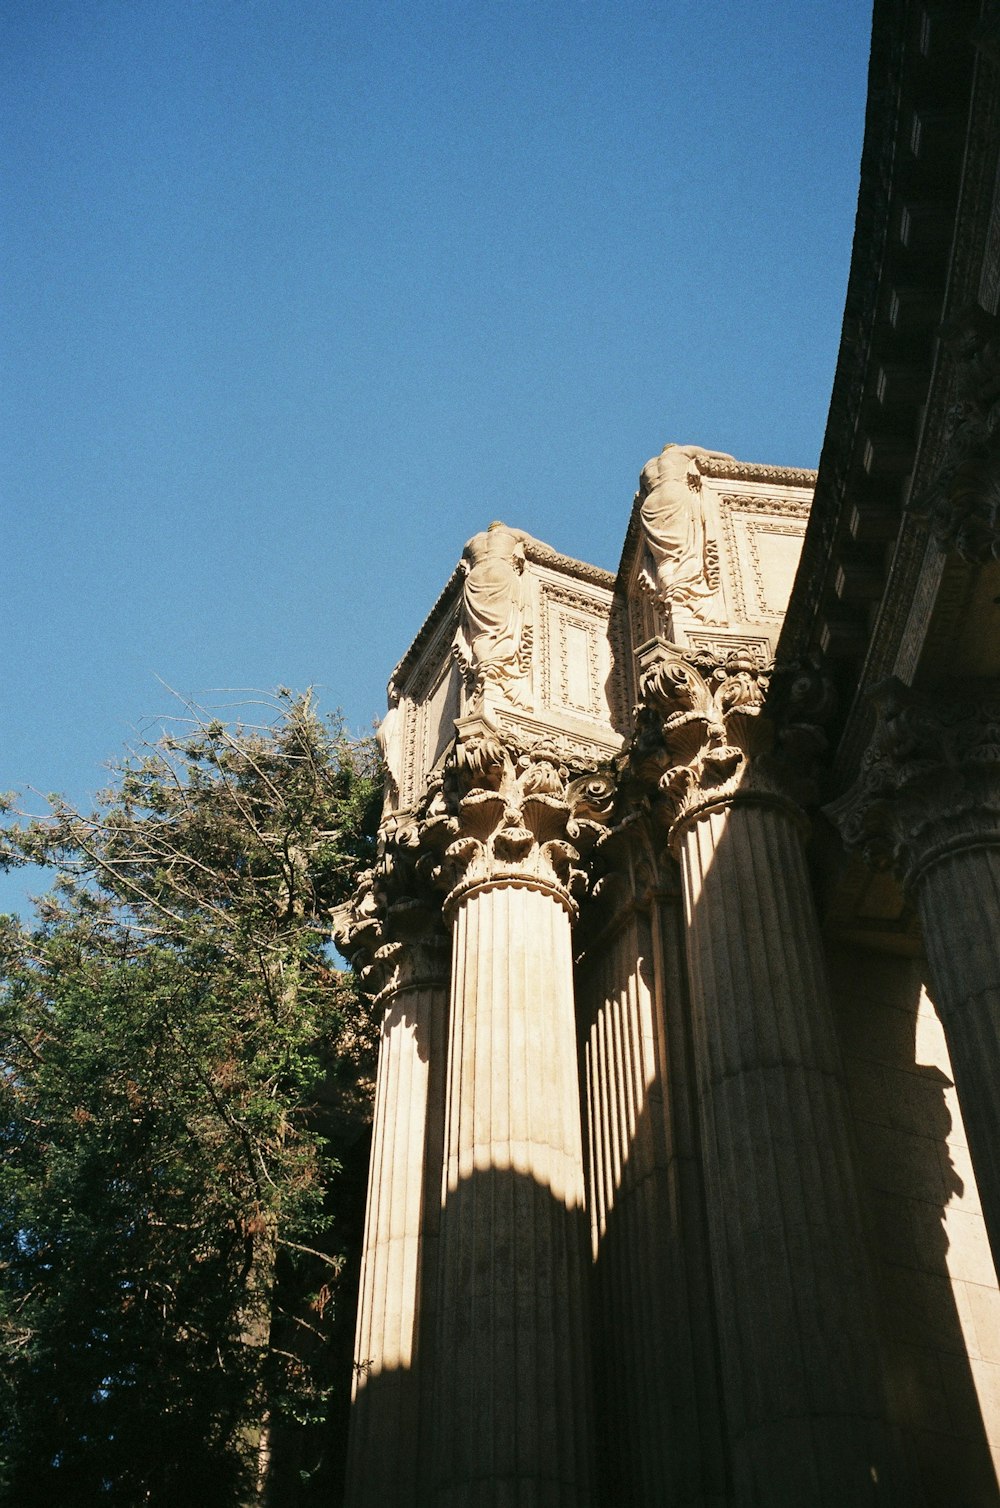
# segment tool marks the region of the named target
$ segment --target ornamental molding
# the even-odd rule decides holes
[[[544,580],[540,584],[540,674],[543,706],[567,711],[576,716],[599,722],[607,720],[602,694],[601,645],[608,640],[608,603],[594,598],[579,590]],[[571,697],[568,628],[576,628],[586,637],[587,697],[585,703]],[[555,609],[556,622],[554,634],[549,609]],[[557,684],[557,691],[554,697],[553,679]]]
[[[738,802],[784,806],[805,827],[804,804],[815,800],[817,764],[827,745],[823,727],[834,711],[834,696],[827,680],[811,666],[777,667],[744,650],[731,651],[723,660],[705,652],[693,652],[659,641],[643,653],[637,735],[632,748],[632,770],[641,783],[654,783],[668,816],[670,850],[676,854],[684,830],[702,814]]]
[[[766,633],[757,635],[736,631],[689,630],[686,635],[691,652],[696,652],[724,662],[731,653],[741,653],[764,664],[771,660],[771,639]]]
[[[819,475],[815,469],[789,468],[766,464],[742,462],[729,457],[708,452],[699,465],[703,476],[719,479],[761,483],[791,487],[813,488]]]
[[[934,864],[964,850],[1000,846],[1000,684],[996,681],[957,681],[938,693],[917,692],[892,677],[873,690],[877,719],[874,736],[862,759],[858,778],[843,796],[825,808],[849,849],[858,851],[873,870],[893,869],[907,889],[913,889]]]
[[[808,520],[811,510],[811,501],[784,496],[777,496],[753,494],[720,493],[718,501],[726,508],[749,512],[757,512],[771,516],[777,516],[800,519],[804,522]]]
[[[812,501],[790,498],[770,498],[753,495],[722,494],[718,497],[734,596],[735,617],[741,622],[781,624],[785,603],[778,607],[769,602],[767,581],[760,552],[759,541],[761,535],[781,535],[802,540],[805,535]],[[745,581],[744,566],[748,567],[752,582]]]
[[[515,709],[503,707],[491,707],[489,716],[503,738],[519,746],[529,747],[542,742],[558,754],[562,763],[577,773],[610,764],[621,753],[623,738],[608,728],[606,737],[587,736],[563,729],[558,731],[542,719],[524,714]]]
[[[609,592],[615,587],[615,573],[562,554],[550,546],[528,535],[522,535],[526,560],[541,565]]]
[[[418,664],[425,649],[440,627],[443,619],[451,613],[456,624],[459,607],[458,600],[465,574],[464,568],[460,564],[456,564],[408,649],[393,671],[389,681],[390,701],[393,693],[411,695],[408,680]]]

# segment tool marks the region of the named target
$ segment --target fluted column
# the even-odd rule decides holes
[[[457,789],[444,868],[452,887],[445,908],[454,928],[435,1392],[438,1485],[435,1501],[450,1508],[591,1503],[592,1475],[584,1261],[583,1176],[570,937],[575,850],[569,841],[572,799],[556,757],[541,750],[519,756],[480,723],[463,728],[452,770]]]
[[[338,935],[338,944],[362,966],[362,986],[375,996],[382,1015],[356,1337],[345,1503],[350,1508],[421,1508],[430,1493],[428,1424],[430,1355],[433,1345],[444,1112],[446,1029],[451,943],[438,912],[409,898],[372,897],[371,887]]]
[[[756,1507],[916,1502],[886,1411],[871,1289],[850,1148],[839,1054],[827,997],[820,940],[803,855],[804,815],[790,798],[771,720],[763,715],[768,678],[752,660],[732,655],[727,663],[689,659],[663,645],[642,677],[647,719],[655,712],[664,738],[662,789],[671,819],[670,845],[680,861],[686,921],[694,1052],[728,1438],[735,1502]],[[800,763],[808,730],[802,723],[788,730]]]
[[[849,846],[861,848],[876,867],[893,867],[916,902],[926,950],[930,985],[945,1033],[994,1261],[1000,1269],[1000,854],[1000,685],[994,681],[957,682],[928,693],[916,693],[895,680],[884,683],[876,694],[878,725],[855,787],[830,809]]]
[[[679,948],[677,880],[662,875],[646,822],[631,820],[602,842],[594,897],[580,924],[585,953],[578,964],[578,1009],[582,1039],[589,1212],[595,1272],[595,1377],[601,1446],[601,1485],[607,1501],[631,1505],[704,1504],[712,1501],[712,1481],[703,1458],[720,1454],[710,1387],[706,1398],[701,1367],[714,1359],[710,1306],[699,1286],[704,1264],[699,1171],[692,1187],[686,1099],[686,1055],[678,1025],[687,1013],[686,974]]]

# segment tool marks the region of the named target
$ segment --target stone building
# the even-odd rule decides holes
[[[854,255],[830,415],[818,474],[750,463],[692,445],[669,445],[642,469],[617,575],[564,557],[517,528],[494,523],[473,538],[392,679],[383,739],[389,774],[379,862],[337,928],[384,1010],[359,1319],[348,1499],[353,1508],[443,1505],[989,1505],[1000,1505],[1000,969],[997,934],[1000,869],[1000,15],[994,5],[878,0]]]

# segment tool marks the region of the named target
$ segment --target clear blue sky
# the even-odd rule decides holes
[[[691,440],[756,460],[817,464],[839,336],[857,188],[870,18],[864,0],[659,0],[355,0],[7,0],[0,13],[3,190],[0,436],[3,533],[0,786],[61,791],[81,804],[103,783],[102,762],[172,706],[158,679],[211,703],[219,687],[313,686],[359,730],[383,711],[385,682],[471,534],[500,517],[575,555],[614,568],[640,466],[668,440]],[[0,906],[17,904],[19,880],[0,888]]]

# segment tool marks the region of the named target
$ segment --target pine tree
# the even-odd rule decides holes
[[[338,1149],[357,1134],[372,1073],[373,1028],[350,978],[333,965],[328,950],[329,914],[371,859],[379,780],[372,741],[351,742],[339,723],[320,720],[310,699],[280,693],[276,719],[265,727],[229,726],[192,710],[191,723],[120,763],[95,812],[84,816],[58,801],[44,820],[8,818],[2,842],[6,863],[39,862],[55,874],[33,926],[5,917],[0,930],[0,1502],[30,1505],[308,1503],[308,1479],[324,1477],[324,1423],[337,1388],[330,1356],[344,1243],[337,1221]]]

